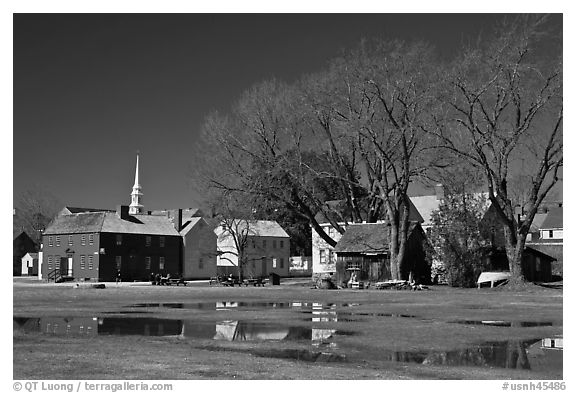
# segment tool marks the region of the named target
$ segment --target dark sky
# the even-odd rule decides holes
[[[243,91],[255,83],[272,76],[290,82],[304,74],[321,70],[341,49],[354,47],[363,37],[379,36],[404,39],[424,39],[435,45],[443,56],[452,56],[460,44],[488,34],[502,15],[460,14],[215,14],[14,14],[14,193],[34,184],[49,191],[69,206],[107,208],[129,203],[134,174],[136,150],[140,150],[140,182],[143,188],[145,209],[154,209],[197,206],[199,196],[190,188],[187,173],[192,160],[189,153],[195,142],[204,117],[212,110],[226,112]]]

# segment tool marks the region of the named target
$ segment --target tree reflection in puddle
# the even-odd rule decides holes
[[[539,371],[546,370],[557,371],[562,369],[562,339],[558,337],[542,339],[538,338],[526,341],[516,340],[483,343],[466,348],[447,351],[387,351],[375,346],[367,347],[358,352],[359,347],[351,343],[338,341],[337,335],[354,335],[355,332],[337,329],[328,329],[321,326],[302,326],[273,323],[236,320],[231,319],[217,322],[209,322],[153,318],[115,317],[55,317],[35,318],[13,317],[14,330],[54,335],[93,337],[99,335],[171,336],[181,339],[197,340],[244,341],[260,342],[271,341],[289,341],[310,344],[318,350],[270,349],[255,349],[254,355],[294,359],[308,361],[351,361],[350,355],[356,353],[354,361],[374,360],[411,363],[432,366],[448,366],[493,367]],[[313,310],[317,322],[326,322],[337,321],[335,307],[327,309],[323,306]]]

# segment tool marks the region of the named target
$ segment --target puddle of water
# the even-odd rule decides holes
[[[545,339],[533,339],[524,341],[516,340],[497,342],[488,342],[475,346],[463,349],[448,351],[420,351],[416,352],[386,351],[381,352],[380,359],[397,362],[415,363],[432,366],[488,367],[518,369],[537,371],[559,371],[563,368],[562,350],[549,349],[545,345]]]
[[[187,339],[206,339],[232,341],[258,341],[279,340],[294,341],[303,340],[310,341],[313,345],[320,344],[339,335],[351,335],[355,333],[332,329],[322,329],[305,326],[289,326],[278,324],[231,320],[216,322],[202,322],[187,320],[178,320],[154,318],[108,317],[103,318],[87,317],[60,318],[56,317],[36,318],[23,318],[15,317],[14,322],[14,327],[28,332],[35,332],[58,335],[83,336],[110,335],[172,336]]]
[[[358,303],[327,303],[305,302],[243,302],[221,301],[218,302],[188,303],[139,303],[126,306],[133,308],[166,308],[189,309],[212,310],[247,308],[266,309],[290,309],[331,310],[340,307],[353,307],[362,305]]]
[[[549,326],[553,326],[553,322],[545,322],[523,321],[512,321],[490,320],[459,320],[455,321],[452,321],[452,323],[471,325],[496,326],[494,327],[528,327]]]
[[[172,336],[184,339],[200,339],[228,341],[282,341],[307,342],[318,350],[274,349],[257,348],[252,351],[255,356],[283,358],[309,362],[334,362],[351,361],[351,354],[355,354],[355,361],[363,362],[369,359],[437,366],[493,367],[557,372],[563,368],[562,352],[563,342],[561,337],[518,341],[488,342],[462,349],[447,351],[388,351],[375,347],[368,347],[359,352],[357,348],[345,343],[339,343],[338,337],[357,334],[352,331],[301,326],[291,326],[279,324],[233,320],[226,320],[218,322],[205,322],[154,318],[114,317],[57,317],[35,318],[13,317],[14,330],[48,334],[90,337],[101,335]]]

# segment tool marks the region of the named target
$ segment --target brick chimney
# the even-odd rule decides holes
[[[128,219],[129,215],[130,217],[129,210],[129,206],[123,205],[118,205],[116,209],[116,213],[119,218],[125,220],[123,219]]]

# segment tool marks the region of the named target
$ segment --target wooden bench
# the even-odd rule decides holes
[[[181,284],[186,287],[187,283],[183,278],[168,278],[170,279],[165,278],[160,282],[163,283],[165,285],[169,285],[167,286],[174,285],[178,286]]]
[[[264,286],[265,284],[261,277],[256,279],[244,279],[243,282],[246,287],[250,285],[257,286]]]

